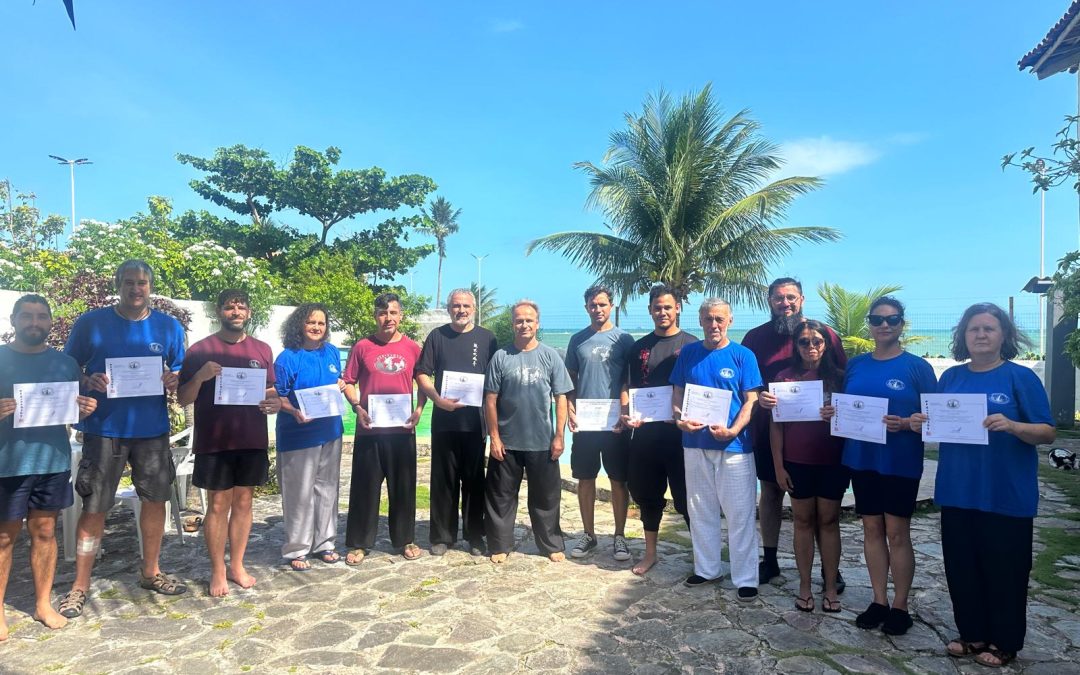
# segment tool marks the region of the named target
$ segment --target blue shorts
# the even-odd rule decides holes
[[[70,470],[57,473],[7,477],[0,477],[0,522],[20,521],[28,516],[30,510],[55,512],[73,505],[73,496]]]

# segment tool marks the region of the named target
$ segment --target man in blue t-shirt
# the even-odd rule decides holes
[[[16,301],[10,319],[16,335],[11,343],[0,347],[0,642],[8,638],[8,630],[2,607],[12,560],[13,545],[25,519],[30,537],[30,560],[36,595],[34,619],[51,629],[62,628],[68,620],[53,609],[50,598],[57,558],[55,526],[59,511],[73,503],[70,481],[71,448],[65,423],[43,424],[30,418],[26,397],[33,395],[41,406],[52,407],[52,398],[60,396],[56,386],[28,391],[23,387],[16,393],[16,385],[43,383],[70,383],[79,381],[79,369],[74,360],[45,344],[52,325],[51,309],[46,299],[30,293]],[[97,408],[95,399],[76,393],[74,400],[56,401],[54,413],[74,405],[82,418]]]
[[[762,383],[756,358],[748,348],[728,340],[727,332],[734,321],[729,303],[717,298],[708,298],[699,307],[699,322],[704,334],[704,340],[684,346],[671,374],[673,406],[678,427],[682,430],[688,507],[694,555],[695,573],[684,582],[689,586],[697,586],[719,578],[722,547],[722,516],[726,520],[732,583],[737,587],[737,600],[748,603],[758,596],[757,548],[759,540],[755,521],[756,473],[748,426]],[[702,419],[693,419],[695,411],[682,411],[685,388],[690,384],[705,387],[700,393],[709,400],[722,400],[730,391],[730,403],[726,420],[706,424]]]
[[[71,590],[60,603],[60,613],[69,618],[81,615],[88,594],[92,569],[104,530],[105,516],[115,503],[115,493],[126,464],[131,464],[131,479],[141,501],[142,563],[139,586],[168,596],[186,592],[186,586],[176,578],[161,572],[158,562],[165,524],[165,507],[175,475],[169,440],[169,423],[165,392],[176,392],[185,349],[184,328],[173,318],[150,307],[154,273],[146,262],[129,259],[120,265],[114,278],[119,298],[116,305],[87,312],[75,322],[64,351],[75,359],[83,370],[82,387],[98,400],[98,409],[80,426],[84,434],[83,456],[75,482],[75,490],[83,499],[83,511],[78,524],[76,552],[76,577]]]

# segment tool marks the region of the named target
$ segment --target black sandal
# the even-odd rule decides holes
[[[958,637],[951,640],[946,647],[947,654],[951,657],[956,658],[963,658],[980,654],[988,650],[988,646],[984,643],[972,642],[966,641]],[[948,647],[953,644],[960,645],[960,651],[954,651]]]
[[[140,571],[139,578],[139,586],[144,589],[148,590],[152,590],[162,595],[171,596],[179,595],[187,592],[187,586],[180,580],[172,576],[160,572],[152,577],[143,577]]]
[[[1017,655],[1016,652],[1006,652],[1000,649],[992,647],[988,647],[976,655],[974,660],[981,665],[994,668],[1003,667],[1015,660]],[[989,661],[989,658],[996,659],[996,662]]]

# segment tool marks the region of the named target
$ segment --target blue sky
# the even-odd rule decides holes
[[[854,288],[900,283],[911,315],[947,325],[972,301],[1017,299],[1018,310],[1034,316],[1035,304],[1018,289],[1038,271],[1039,202],[1021,171],[1000,171],[1001,155],[1031,145],[1047,146],[1077,102],[1077,78],[1064,73],[1041,82],[1015,65],[1064,12],[1069,2],[772,2],[598,3],[102,2],[76,0],[77,32],[71,31],[60,0],[8,0],[0,4],[0,36],[9,95],[0,110],[0,176],[36,193],[42,210],[69,215],[69,173],[46,156],[89,157],[95,164],[77,170],[77,217],[114,220],[144,209],[147,195],[166,195],[178,210],[210,206],[186,186],[196,173],[175,161],[177,152],[208,156],[216,147],[240,143],[263,148],[284,162],[295,145],[341,147],[343,167],[381,166],[390,173],[423,173],[438,182],[440,194],[462,209],[462,232],[449,239],[443,289],[476,280],[477,265],[469,253],[488,254],[482,276],[504,302],[526,295],[541,302],[546,326],[585,324],[580,293],[591,279],[553,254],[523,255],[527,241],[552,231],[602,228],[602,214],[584,209],[589,184],[573,161],[601,161],[610,133],[659,86],[678,95],[712,82],[716,96],[730,113],[747,107],[789,161],[784,173],[822,175],[828,183],[791,209],[788,224],[832,226],[845,233],[840,243],[800,247],[773,271],[803,279],[810,313],[821,306],[812,289],[823,280]],[[1064,187],[1047,195],[1047,268],[1079,243],[1077,197]],[[402,283],[433,296],[436,262],[432,256]],[[745,328],[760,321],[760,313],[737,307],[735,320]],[[648,324],[643,301],[631,304],[630,325]],[[314,223],[287,212],[278,219],[307,229]]]

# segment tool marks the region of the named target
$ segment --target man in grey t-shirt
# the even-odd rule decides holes
[[[485,526],[492,563],[505,562],[512,546],[520,486],[524,475],[528,475],[528,510],[537,548],[554,562],[565,560],[564,543],[559,521],[561,481],[558,460],[564,449],[563,435],[567,417],[566,395],[574,387],[557,351],[537,341],[540,308],[532,301],[522,299],[511,308],[514,343],[497,351],[488,365],[485,382],[484,412],[491,437],[485,496]],[[553,396],[555,401],[555,420],[552,426],[551,405]]]
[[[623,434],[618,418],[620,393],[635,340],[630,334],[613,325],[610,319],[613,295],[609,288],[597,284],[584,291],[585,308],[590,317],[590,326],[572,336],[568,345],[565,363],[574,385],[574,392],[570,395],[568,414],[570,429],[574,434],[571,455],[572,476],[578,481],[577,495],[584,531],[570,551],[574,558],[584,557],[598,545],[594,528],[594,509],[597,477],[602,463],[611,486],[611,500],[615,524],[613,544],[613,557],[620,561],[630,560],[631,555],[624,536],[629,497],[627,488],[628,458],[627,434]],[[613,406],[615,426],[605,429],[589,425],[585,407],[581,407],[582,419],[578,419],[578,399],[602,409],[601,401],[609,401]]]

